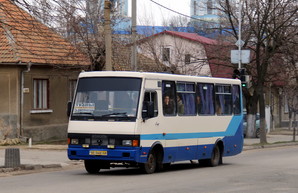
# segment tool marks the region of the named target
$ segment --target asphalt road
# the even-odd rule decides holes
[[[24,175],[4,177],[0,178],[0,193],[54,193],[74,193],[78,192],[91,193],[129,193],[173,193],[179,192],[184,193],[192,192],[209,193],[273,193],[298,193],[298,146],[289,146],[291,147],[270,148],[266,149],[246,151],[237,156],[224,158],[224,165],[212,168],[208,167],[201,167],[195,164],[190,164],[186,162],[174,164],[166,171],[149,175],[143,174],[137,169],[126,169],[120,168],[109,170],[103,170],[99,175],[90,175],[85,172],[84,168],[80,167],[76,169],[48,172],[37,173]]]

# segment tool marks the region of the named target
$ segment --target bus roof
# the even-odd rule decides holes
[[[142,72],[122,71],[91,71],[87,72],[81,72],[79,76],[79,78],[88,77],[132,77],[149,79],[162,80],[183,81],[201,82],[210,83],[216,83],[235,84],[241,84],[241,81],[238,79],[218,78],[201,76],[180,75],[176,74],[161,73],[151,72]]]

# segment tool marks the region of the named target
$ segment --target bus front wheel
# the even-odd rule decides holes
[[[100,169],[101,169],[100,164],[98,160],[84,160],[84,164],[86,171],[90,174],[95,174],[99,173]]]
[[[142,165],[142,168],[145,173],[150,174],[154,173],[156,169],[157,165],[157,163],[156,154],[153,152],[151,152],[148,156],[147,162]]]

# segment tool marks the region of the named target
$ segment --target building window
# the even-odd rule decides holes
[[[162,59],[165,63],[166,61],[169,62],[170,60],[170,48],[163,48],[162,51]]]
[[[46,79],[34,79],[33,82],[33,91],[34,89],[33,98],[34,98],[33,107],[35,109],[48,109],[49,107],[48,95],[49,81]]]
[[[208,0],[207,3],[207,14],[212,14],[213,5],[212,0]]]
[[[197,15],[197,3],[198,2],[194,1],[194,15]]]
[[[191,55],[190,54],[186,54],[185,57],[185,64],[190,64],[191,62]]]
[[[287,96],[284,96],[284,113],[289,113],[289,109]]]
[[[70,80],[69,83],[69,95],[70,93],[69,97],[69,101],[73,101],[74,94],[76,86],[77,80]]]

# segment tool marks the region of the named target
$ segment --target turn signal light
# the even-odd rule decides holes
[[[132,146],[134,147],[138,147],[139,145],[139,141],[137,140],[133,140]]]

